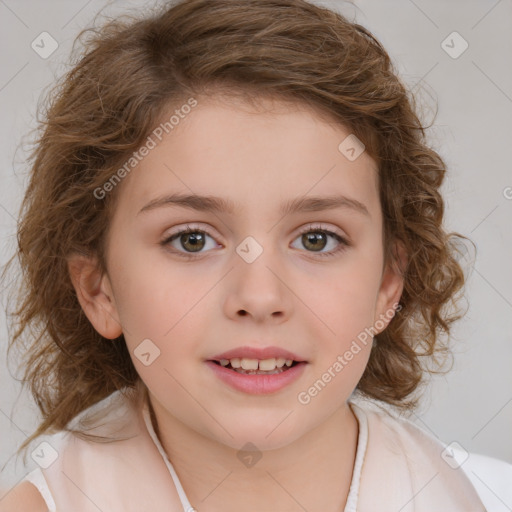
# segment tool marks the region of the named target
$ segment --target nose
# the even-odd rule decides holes
[[[229,273],[227,291],[224,307],[226,315],[232,319],[238,320],[242,317],[246,317],[258,323],[270,322],[281,323],[292,315],[292,294],[286,273],[269,251],[264,251],[252,264],[242,260],[237,261],[234,269]]]

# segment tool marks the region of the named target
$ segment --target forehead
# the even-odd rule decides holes
[[[179,121],[159,140],[154,136],[155,146],[137,165],[122,184],[123,191],[120,200],[126,208],[139,211],[144,205],[165,193],[182,193],[213,196],[227,198],[235,215],[251,205],[273,210],[274,205],[282,209],[282,203],[306,195],[312,196],[342,194],[366,205],[369,211],[378,207],[378,170],[375,161],[365,152],[352,161],[340,150],[347,138],[353,136],[347,128],[327,115],[305,104],[268,98],[259,99],[256,105],[239,98],[199,96],[195,107],[179,117]],[[180,108],[174,104],[161,118],[161,126]]]

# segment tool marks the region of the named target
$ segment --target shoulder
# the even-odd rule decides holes
[[[57,496],[66,482],[62,477],[62,469],[71,470],[75,468],[94,467],[95,463],[108,462],[106,454],[112,455],[112,450],[105,449],[105,442],[127,439],[137,433],[134,408],[134,397],[129,393],[116,392],[81,413],[69,423],[68,429],[45,437],[45,441],[36,445],[36,457],[40,458],[37,468],[29,473],[22,482],[0,496],[0,512],[17,512],[21,510],[29,512],[46,512],[54,509],[54,497],[50,489],[57,489]],[[83,438],[79,435],[82,431],[91,437]],[[115,446],[116,442],[109,445]]]
[[[137,402],[139,399],[136,395],[117,391],[105,399],[83,411],[68,424],[66,431],[62,431],[50,437],[45,445],[49,453],[53,455],[47,465],[43,466],[42,472],[50,485],[63,481],[62,474],[70,471],[87,474],[90,467],[96,467],[96,474],[106,473],[127,456],[130,451],[139,449],[145,437],[141,436],[142,428]]]
[[[444,457],[443,452],[446,446],[442,441],[390,407],[385,404],[360,399],[353,403],[358,410],[360,415],[364,415],[368,424],[370,431],[374,437],[380,436],[392,450],[396,452],[413,448],[413,453],[418,457],[422,456],[434,459],[436,463],[443,462]]]
[[[416,424],[387,406],[374,403],[358,403],[359,407],[363,409],[367,419],[370,439],[373,438],[373,447],[377,444],[391,456],[399,458],[404,461],[410,472],[424,472],[424,469],[434,470],[440,474],[449,476],[452,481],[454,474],[461,474],[462,471],[454,471],[461,464],[456,464],[452,460],[453,454],[449,447],[444,442]],[[462,475],[462,480],[466,479]]]
[[[418,490],[422,482],[430,482],[430,477],[434,480],[433,484],[429,484],[428,489],[433,490],[435,486],[439,493],[447,495],[474,496],[470,499],[475,503],[480,500],[487,510],[495,512],[505,510],[488,489],[499,490],[499,496],[509,498],[512,494],[510,483],[512,476],[512,466],[506,462],[465,451],[458,443],[446,443],[408,419],[399,415],[392,409],[386,406],[364,400],[357,400],[355,403],[358,416],[364,416],[368,424],[368,436],[370,451],[378,456],[372,458],[388,461],[389,472],[396,474],[400,465],[403,470],[400,478],[418,482]]]
[[[23,481],[6,493],[2,499],[0,499],[0,512],[18,512],[21,510],[28,512],[47,512],[48,510],[46,503],[39,491],[33,484],[27,481]]]

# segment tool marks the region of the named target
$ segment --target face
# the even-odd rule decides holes
[[[371,349],[371,339],[363,344],[361,334],[380,320],[378,332],[390,321],[382,316],[399,300],[403,282],[383,265],[382,215],[379,200],[377,166],[365,151],[352,162],[337,148],[349,134],[341,125],[327,122],[312,110],[266,101],[266,110],[255,110],[240,101],[198,98],[198,103],[176,128],[152,149],[121,183],[119,200],[110,225],[107,252],[108,273],[101,278],[101,290],[86,311],[99,332],[110,339],[123,333],[136,369],[147,387],[159,421],[176,420],[194,431],[236,449],[249,439],[261,449],[279,448],[305,435],[345,405],[364,371]],[[242,346],[283,348],[305,362],[297,378],[277,391],[260,394],[238,390],[220,379],[207,361],[222,353]],[[196,195],[195,201],[173,202],[180,195]],[[320,379],[325,383],[317,392],[307,392]],[[217,203],[198,200],[204,196],[218,199]]]

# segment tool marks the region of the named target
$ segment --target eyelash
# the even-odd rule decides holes
[[[297,238],[301,236],[306,233],[314,232],[318,232],[326,234],[331,236],[339,242],[339,245],[335,249],[328,252],[324,252],[306,251],[321,257],[332,257],[337,255],[348,248],[350,244],[347,239],[336,233],[326,228],[321,225],[307,225],[297,234]]]
[[[328,252],[324,252],[306,251],[320,257],[333,257],[347,249],[351,245],[347,239],[321,225],[307,225],[297,235],[296,239],[306,233],[313,232],[317,232],[324,233],[336,239],[339,243],[337,248]],[[159,242],[161,246],[166,247],[175,239],[180,237],[181,235],[189,233],[198,233],[207,235],[213,239],[214,237],[207,231],[189,226],[187,224],[187,228],[179,231],[167,237],[163,241]],[[189,253],[173,249],[172,253],[189,260],[194,259],[205,253],[199,252],[197,254]]]

